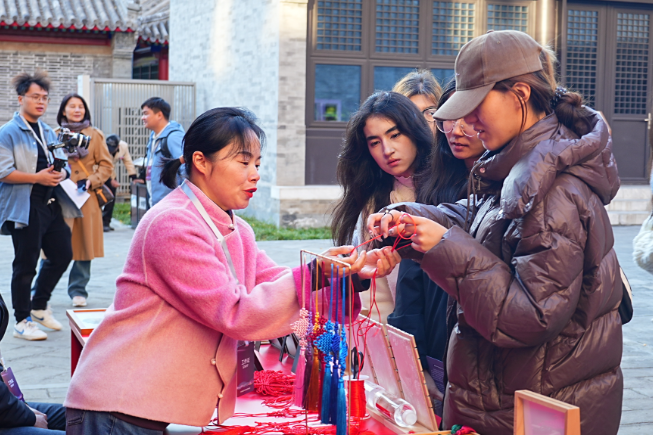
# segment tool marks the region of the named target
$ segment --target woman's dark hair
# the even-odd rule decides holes
[[[68,93],[63,99],[59,108],[56,119],[58,124],[61,126],[62,125],[62,121],[67,119],[65,116],[65,108],[69,101],[73,98],[77,98],[81,100],[83,104],[85,111],[83,121],[91,121],[91,117],[89,109],[85,100],[79,94],[75,93]]]
[[[185,162],[185,175],[190,176],[193,165],[193,153],[198,152],[203,153],[205,157],[209,158],[224,148],[233,144],[234,147],[229,156],[250,150],[253,134],[258,140],[262,148],[265,142],[265,132],[257,125],[254,114],[244,109],[228,107],[209,109],[195,119],[187,131],[183,139],[183,155]],[[177,185],[177,176],[181,163],[180,159],[170,159],[165,161],[160,181],[173,190]]]
[[[408,137],[418,149],[413,166],[415,174],[419,173],[426,164],[432,147],[433,135],[426,121],[415,105],[407,97],[395,92],[377,92],[369,97],[352,116],[347,125],[342,152],[339,155],[337,167],[337,180],[343,188],[343,196],[333,212],[332,231],[334,242],[340,246],[351,243],[355,227],[361,213],[365,214],[390,204],[390,195],[394,185],[395,178],[381,169],[370,154],[364,132],[366,121],[371,117],[378,116],[392,121],[397,127],[400,133]],[[420,183],[414,177],[414,184]]]
[[[41,88],[47,92],[49,92],[50,85],[51,83],[49,79],[47,71],[37,70],[32,76],[28,73],[22,73],[16,76],[12,80],[12,84],[16,91],[18,96],[24,96],[27,92],[32,84],[37,84]]]
[[[583,98],[581,94],[574,92],[568,92],[562,95],[556,106],[552,108],[551,103],[558,85],[555,78],[555,69],[556,57],[552,50],[543,46],[540,55],[540,60],[543,66],[542,70],[510,78],[497,83],[493,89],[503,92],[511,92],[515,94],[520,102],[522,111],[522,130],[526,122],[528,111],[528,106],[523,100],[521,95],[514,90],[513,86],[519,82],[528,84],[531,89],[529,101],[536,112],[549,114],[555,110],[558,121],[580,136],[587,134],[592,128],[594,115],[583,106]]]
[[[465,196],[468,176],[468,172],[464,160],[456,158],[453,154],[445,134],[437,130],[434,146],[429,159],[429,164],[418,176],[420,181],[416,191],[416,201],[421,203],[435,205],[442,203],[454,203]],[[455,92],[456,81],[452,79],[444,88],[437,107],[441,107]]]

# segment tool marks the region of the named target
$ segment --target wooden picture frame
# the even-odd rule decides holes
[[[395,357],[395,362],[405,400],[409,402],[416,410],[418,423],[432,431],[437,430],[439,423],[434,411],[430,396],[427,387],[418,352],[414,336],[390,325],[386,325],[387,337],[391,347],[393,354],[403,355],[400,359]]]
[[[393,353],[382,324],[366,317],[365,320],[368,329],[365,348],[366,356],[366,364],[370,364],[376,378],[378,384],[385,388],[391,394],[401,398],[404,398]]]
[[[580,435],[580,408],[552,398],[527,390],[520,390],[515,392],[514,427],[514,435]],[[547,425],[541,427],[540,422]]]

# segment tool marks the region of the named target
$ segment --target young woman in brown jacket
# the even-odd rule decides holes
[[[459,423],[471,426],[483,434],[512,434],[514,391],[527,389],[580,407],[582,433],[609,435],[617,433],[621,414],[623,379],[620,365],[622,350],[622,327],[618,309],[623,293],[611,226],[604,206],[613,199],[620,185],[607,125],[598,113],[582,105],[582,96],[556,87],[552,54],[523,32],[497,30],[473,39],[461,49],[456,61],[457,92],[434,114],[437,120],[461,119],[477,132],[487,151],[473,166],[468,187],[468,200],[436,207],[409,203],[390,206],[368,219],[368,230],[393,237],[398,229],[413,233],[412,249],[401,249],[400,254],[420,261],[423,271],[457,301],[457,322],[450,335],[446,359],[448,380],[443,420],[446,427]]]
[[[86,290],[86,286],[90,279],[91,260],[104,256],[102,211],[99,206],[98,200],[94,191],[102,186],[109,178],[113,171],[112,158],[106,145],[103,133],[98,129],[91,126],[90,112],[86,103],[81,96],[73,93],[65,96],[61,104],[57,117],[58,124],[63,128],[67,128],[76,133],[81,133],[91,138],[87,151],[80,148],[77,153],[69,156],[69,163],[71,171],[71,180],[76,183],[82,180],[86,180],[86,189],[91,195],[81,208],[84,217],[68,220],[72,230],[73,264],[69,278],[68,292],[73,302],[73,306],[86,306],[88,294]]]

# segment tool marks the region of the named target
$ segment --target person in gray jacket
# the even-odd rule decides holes
[[[162,169],[166,159],[177,159],[183,155],[183,138],[185,133],[183,127],[175,121],[169,121],[171,107],[163,98],[154,97],[145,101],[142,105],[142,119],[146,128],[152,131],[148,143],[144,166],[146,171],[145,177],[149,198],[149,206],[153,206],[165,197],[172,190],[160,181]],[[177,184],[180,184],[180,177]]]
[[[44,340],[48,335],[36,326],[35,321],[53,330],[60,330],[62,326],[53,316],[47,305],[53,290],[72,259],[71,232],[63,217],[81,217],[81,213],[59,184],[69,175],[66,171],[55,171],[51,154],[47,149],[47,144],[57,143],[57,136],[49,126],[39,120],[44,113],[50,99],[48,95],[50,83],[46,73],[38,72],[33,75],[23,73],[14,78],[13,83],[17,93],[20,109],[9,122],[0,128],[0,227],[2,234],[11,235],[15,253],[11,286],[12,300],[16,321],[13,337],[29,340]],[[47,259],[43,261],[35,287],[34,296],[30,299],[31,285],[41,250],[45,253]]]

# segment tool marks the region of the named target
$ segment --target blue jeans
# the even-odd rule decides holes
[[[66,420],[65,409],[62,405],[46,403],[27,403],[30,407],[39,411],[47,415],[48,419],[48,429],[45,429],[33,427],[21,427],[5,429],[0,429],[0,435],[64,435],[66,427]]]
[[[163,431],[158,431],[139,427],[126,422],[106,412],[78,410],[69,408],[66,412],[67,422],[66,435],[87,435],[91,434],[96,435],[163,435]]]
[[[82,296],[87,299],[88,295],[86,287],[90,279],[91,261],[80,261],[74,260],[69,276],[68,293],[71,299],[76,296]]]

